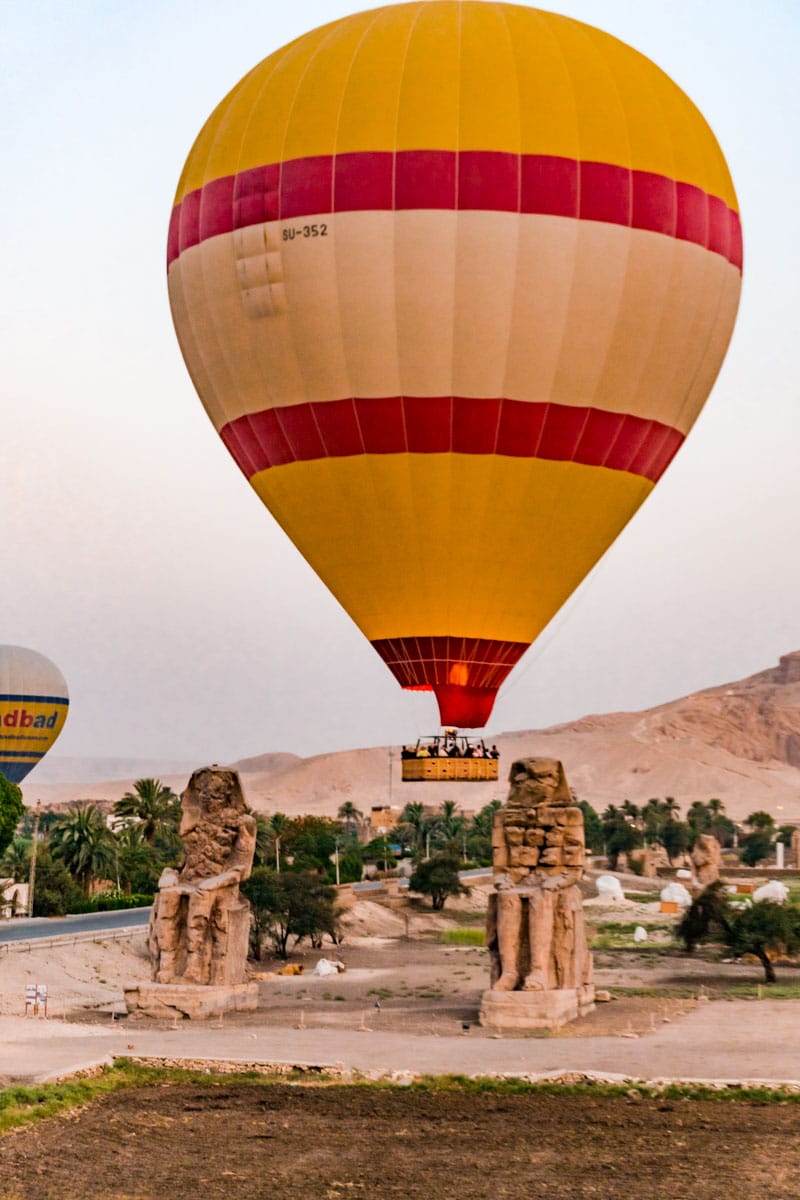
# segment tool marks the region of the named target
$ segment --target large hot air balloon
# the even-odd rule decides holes
[[[52,661],[36,651],[18,646],[0,645],[0,774],[13,783],[20,783],[49,750],[58,737],[65,723],[69,704],[67,685],[62,674]]]
[[[533,8],[471,0],[426,0],[364,12],[312,31],[261,62],[223,100],[197,137],[180,179],[168,236],[168,283],[174,323],[191,377],[221,438],[260,497],[405,687],[434,689],[444,725],[483,726],[501,681],[645,500],[681,445],[709,393],[731,337],[741,284],[742,244],[736,198],[725,160],[707,123],[683,92],[647,58],[596,28]]]

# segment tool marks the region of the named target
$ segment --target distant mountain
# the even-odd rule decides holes
[[[342,802],[351,801],[365,814],[374,806],[389,804],[400,808],[410,799],[438,805],[445,798],[470,811],[506,794],[509,765],[518,757],[542,756],[562,759],[571,787],[599,810],[627,799],[639,804],[652,796],[674,796],[684,810],[695,800],[722,799],[730,815],[740,820],[756,809],[767,809],[779,822],[800,820],[800,651],[782,656],[778,666],[733,683],[710,688],[643,712],[594,715],[546,729],[491,735],[502,753],[498,783],[401,783],[399,750],[385,747],[343,751],[304,759],[290,754],[270,753],[236,762],[249,802],[260,811],[335,815]],[[138,760],[123,780],[118,769],[125,760],[78,760],[72,782],[62,777],[45,784],[45,763],[33,784],[23,785],[26,801],[105,798],[116,799],[141,775],[156,775],[180,792],[192,767]]]
[[[127,782],[139,778],[160,778],[167,775],[190,773],[194,768],[194,764],[179,760],[104,757],[88,758],[61,756],[50,754],[36,768],[35,785],[68,784],[77,780],[86,783],[93,783],[111,780],[123,780]]]

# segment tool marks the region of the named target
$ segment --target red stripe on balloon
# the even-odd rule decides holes
[[[490,715],[497,691],[514,665],[518,662],[530,643],[442,636],[431,637],[417,636],[374,640],[372,645],[403,688],[413,690],[434,690],[439,706],[442,725],[471,728],[484,726]]]
[[[223,441],[247,478],[270,467],[323,458],[371,454],[424,453],[498,454],[502,456],[567,461],[629,472],[657,482],[683,442],[684,434],[668,425],[628,414],[583,407],[498,398],[480,399],[468,397],[386,397],[382,398],[353,398],[272,408],[235,419],[219,430]]]
[[[721,200],[698,187],[649,172],[608,164],[542,155],[520,155],[491,151],[408,150],[395,152],[371,151],[315,156],[251,168],[236,175],[219,178],[190,193],[172,210],[168,240],[168,266],[185,250],[211,237],[259,223],[354,211],[391,211],[420,209],[497,211],[555,215],[615,224],[655,232],[703,246],[742,268],[741,218]]]

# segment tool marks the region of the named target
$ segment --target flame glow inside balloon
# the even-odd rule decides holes
[[[38,652],[19,646],[1,645],[0,650],[0,773],[11,782],[19,783],[46,754],[58,737],[65,723],[69,704],[67,686],[63,676],[54,663]]]
[[[741,284],[742,242],[736,198],[723,156],[703,116],[662,71],[630,47],[590,26],[536,9],[470,0],[428,0],[360,13],[311,32],[260,63],[229,94],[205,124],[185,164],[173,210],[167,249],[170,301],[180,345],[200,397],[225,444],[263,501],[405,687],[434,689],[445,725],[483,726],[502,680],[639,507],[677,452],[711,389],[732,332]]]

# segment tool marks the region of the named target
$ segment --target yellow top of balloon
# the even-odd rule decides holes
[[[611,35],[572,18],[518,5],[470,0],[425,0],[379,8],[344,18],[307,33],[263,60],[236,85],[211,116],[195,143],[180,179],[176,201],[211,180],[272,161],[375,149],[483,149],[612,163],[689,182],[737,207],[736,197],[726,163],[706,120],[681,89],[649,59]]]

